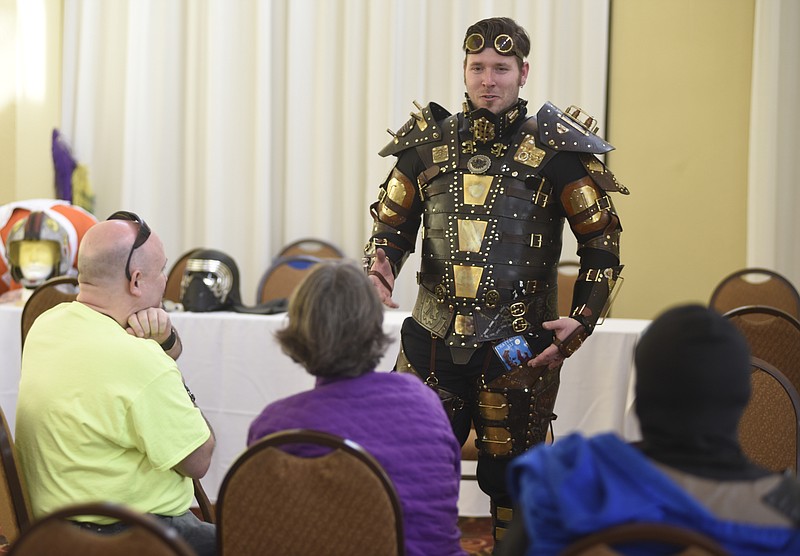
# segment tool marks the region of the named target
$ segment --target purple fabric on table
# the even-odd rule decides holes
[[[58,129],[53,129],[51,145],[55,177],[55,191],[57,199],[66,200],[72,202],[73,191],[72,190],[72,181],[73,173],[77,165],[70,148],[65,139],[63,138]]]
[[[271,403],[251,424],[248,436],[248,445],[271,433],[286,429],[301,428],[323,431],[349,439],[359,444],[380,462],[393,482],[402,502],[407,556],[438,556],[461,555],[457,502],[460,477],[460,448],[437,395],[414,375],[403,373],[370,372],[356,378],[319,379],[314,389]]]

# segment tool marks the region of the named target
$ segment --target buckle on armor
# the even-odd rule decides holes
[[[387,246],[389,241],[385,238],[375,238],[371,241],[373,241],[373,245],[378,246]]]
[[[528,323],[524,318],[520,317],[515,319],[512,323],[512,328],[515,332],[520,333],[525,332],[528,327]]]
[[[515,317],[521,317],[525,315],[527,308],[526,304],[522,302],[516,302],[511,304],[509,308],[511,315]]]
[[[541,192],[542,191],[537,191],[534,195],[532,201],[535,204],[541,207],[545,209],[549,201],[549,194]]]
[[[542,248],[543,238],[542,234],[531,234],[530,243],[530,247],[535,248]]]
[[[496,305],[500,300],[500,293],[496,290],[489,290],[485,296],[485,300],[487,307],[492,308],[496,307]]]
[[[607,195],[597,199],[596,204],[598,211],[610,210],[611,206],[611,202],[610,199]]]

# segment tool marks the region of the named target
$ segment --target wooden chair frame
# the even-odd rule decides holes
[[[323,260],[317,257],[306,255],[296,255],[276,259],[265,272],[260,279],[256,294],[256,302],[260,304],[283,298],[288,298],[310,268]],[[270,280],[279,272],[287,267],[291,267],[296,263],[303,267],[297,270],[297,276],[293,277],[291,282],[285,283],[279,289],[270,291],[268,288],[271,284]]]
[[[77,554],[103,554],[125,556],[146,553],[169,554],[177,556],[196,556],[194,552],[175,530],[160,523],[154,517],[139,513],[120,505],[101,502],[74,505],[56,511],[38,520],[12,544],[10,555],[19,556],[38,555],[47,556]],[[112,518],[129,525],[129,529],[117,535],[102,535],[87,529],[82,529],[71,523],[71,518],[81,516],[99,516]],[[68,535],[70,542],[59,543],[59,533]],[[131,535],[137,535],[139,540],[138,546],[131,546]],[[80,539],[81,549],[77,548],[70,549],[76,539]],[[46,536],[46,541],[40,538]]]
[[[344,253],[335,245],[327,241],[317,238],[308,237],[299,239],[288,244],[281,249],[275,257],[276,260],[280,258],[292,256],[303,255],[312,256],[323,259],[328,258],[344,258]]]
[[[560,556],[588,556],[601,554],[608,556],[622,553],[614,551],[611,547],[616,545],[633,543],[652,542],[675,546],[679,548],[693,548],[693,555],[722,556],[730,556],[730,554],[712,538],[699,532],[684,527],[662,523],[648,523],[640,522],[622,524],[603,529],[576,540],[568,546],[561,552]]]
[[[21,346],[24,346],[25,341],[27,334],[35,319],[46,310],[60,303],[76,300],[77,294],[78,282],[77,278],[69,276],[57,276],[46,281],[37,287],[31,294],[22,310],[21,325]],[[41,304],[42,297],[48,295],[53,296],[45,304]]]
[[[754,305],[740,307],[727,312],[723,316],[731,321],[744,335],[751,349],[751,355],[760,358],[781,371],[789,379],[796,389],[800,392],[800,322],[789,314],[775,307]],[[783,331],[790,331],[790,336],[776,334],[774,330],[770,330],[766,328],[760,329],[761,325],[757,324],[762,316],[766,327],[772,320],[784,326]]]
[[[233,464],[226,474],[220,488],[217,501],[218,553],[221,556],[225,554],[226,528],[226,504],[232,484],[236,479],[241,469],[253,459],[263,455],[265,451],[288,445],[306,445],[327,448],[333,451],[339,451],[355,459],[357,463],[364,466],[372,476],[377,478],[390,502],[394,514],[396,547],[398,556],[403,556],[405,552],[403,528],[402,507],[394,485],[378,461],[355,442],[327,433],[305,429],[290,429],[268,435],[249,447]],[[264,500],[264,504],[289,503],[294,501]],[[301,456],[291,456],[301,460],[308,459]],[[310,458],[322,460],[327,455],[320,458]],[[288,530],[284,534],[292,534]]]
[[[0,513],[4,514],[8,512],[11,523],[0,523],[2,531],[8,542],[13,543],[18,536],[27,530],[31,522],[31,509],[24,480],[17,462],[13,439],[10,432],[7,421],[1,407],[0,410],[0,465],[2,465],[2,473],[3,483],[0,487],[7,499],[1,502],[6,508]]]
[[[721,313],[725,313],[738,307],[756,305],[765,305],[774,306],[800,320],[800,293],[792,283],[787,278],[775,271],[764,268],[753,267],[741,269],[730,274],[724,278],[717,284],[712,292],[709,303],[709,307]],[[731,303],[728,297],[733,288],[740,288],[743,296],[740,303]],[[779,295],[786,298],[787,302],[781,306],[774,305],[765,301],[770,298]],[[764,277],[768,280],[761,284],[747,282],[745,277],[749,275]]]
[[[755,372],[760,371],[765,373],[778,383],[785,393],[793,409],[794,445],[793,456],[794,462],[792,470],[796,477],[800,463],[800,394],[788,378],[774,366],[756,357],[751,357],[751,366]],[[761,458],[749,446],[748,439],[740,426],[739,438],[744,452],[757,463],[778,473],[784,472],[785,469],[780,468]],[[775,439],[778,444],[783,445],[782,439]],[[751,404],[755,398],[751,397]],[[753,396],[757,395],[754,390]]]

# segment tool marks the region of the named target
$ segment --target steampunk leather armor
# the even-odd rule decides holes
[[[364,252],[370,258],[377,246],[386,250],[396,276],[414,245],[419,222],[414,215],[421,212],[423,258],[418,278],[420,292],[412,314],[417,322],[455,348],[473,349],[485,342],[533,331],[544,321],[557,318],[556,266],[561,254],[563,219],[567,218],[579,239],[579,254],[584,247],[607,252],[618,260],[620,227],[609,192],[628,192],[594,155],[610,151],[613,147],[594,134],[594,119],[582,119],[579,108],[564,112],[547,102],[535,117],[525,118],[526,101],[522,100],[499,117],[484,109],[453,116],[434,102],[419,109],[380,154],[386,156],[414,148],[422,164],[417,175],[406,176],[396,167],[381,188],[378,201],[371,207],[374,223],[373,234]],[[582,283],[573,302],[573,314],[589,334],[598,321],[622,267],[586,269],[579,278]],[[540,172],[559,151],[578,152],[588,175],[558,191]]]
[[[478,347],[517,335],[536,337],[544,321],[557,319],[557,265],[561,254],[563,225],[565,218],[578,239],[582,268],[574,291],[571,316],[582,324],[572,336],[556,343],[564,357],[573,353],[603,316],[620,273],[619,256],[620,225],[609,192],[629,193],[596,156],[614,148],[596,135],[594,121],[574,107],[565,112],[546,102],[534,117],[526,116],[526,101],[521,100],[498,116],[485,109],[472,110],[468,100],[462,113],[453,115],[434,102],[418,109],[380,154],[399,156],[398,163],[381,186],[378,201],[370,207],[374,222],[372,237],[365,247],[365,265],[368,269],[377,247],[387,252],[395,277],[415,245],[418,229],[422,227],[422,262],[417,277],[419,292],[412,314],[414,320],[449,347],[454,363],[467,362]],[[490,381],[479,380],[473,414],[481,454],[496,458],[512,458],[545,438],[558,388],[558,370],[520,366]],[[569,152],[580,178],[561,184],[545,168],[561,152]],[[446,406],[459,407],[460,402],[439,388],[432,368],[429,376],[420,375],[438,391]],[[397,370],[414,370],[401,350]]]

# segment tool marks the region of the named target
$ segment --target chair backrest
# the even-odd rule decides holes
[[[194,556],[194,552],[175,530],[160,523],[154,517],[139,513],[118,505],[107,503],[91,503],[67,507],[48,515],[37,521],[11,545],[10,556],[137,556],[145,554],[149,556]],[[112,518],[128,525],[127,529],[117,534],[107,535],[76,526],[71,520],[79,516],[99,516]]]
[[[196,252],[201,251],[199,247],[185,252],[177,259],[168,272],[164,296],[164,299],[178,304],[181,300],[181,284],[185,267],[189,258]]]
[[[288,298],[303,278],[317,263],[322,262],[320,258],[307,255],[298,255],[294,256],[284,257],[275,260],[261,278],[256,295],[257,303],[264,303],[275,300]]]
[[[0,532],[9,543],[13,543],[19,535],[27,529],[31,520],[31,511],[27,491],[21,471],[17,465],[17,460],[12,436],[2,409],[0,408],[0,466]]]
[[[75,300],[78,294],[78,283],[77,278],[68,276],[58,276],[45,281],[34,290],[23,308],[21,320],[21,342],[23,347],[28,332],[35,319],[45,311],[61,303]]]
[[[624,554],[614,548],[632,544],[655,543],[666,549],[671,546],[676,549],[671,553],[677,555],[708,556],[730,556],[728,552],[713,539],[701,533],[684,527],[659,523],[627,523],[603,529],[574,541],[561,552],[559,556],[610,556]]]
[[[724,314],[742,333],[747,340],[751,351],[751,355],[769,363],[787,376],[796,389],[800,390],[800,322],[789,314],[773,307],[765,306],[746,306],[735,309]]]
[[[558,304],[559,316],[569,316],[571,310],[571,306],[574,288],[580,268],[580,263],[573,261],[560,261],[557,268],[558,272],[557,278],[558,294]]]
[[[778,473],[791,469],[796,476],[800,457],[800,394],[785,375],[773,366],[763,360],[753,357],[751,361],[752,369],[752,394],[739,425],[739,439],[743,450],[748,457],[759,465]]]
[[[392,483],[380,464],[357,443],[326,433],[298,429],[279,432],[265,437],[248,448],[234,463],[223,480],[217,501],[217,536],[220,555],[246,556],[272,553],[285,556],[370,554],[376,556],[404,554],[402,514],[399,499]],[[302,456],[287,452],[280,448],[290,446]]]
[[[332,258],[336,259],[344,257],[344,253],[335,245],[327,241],[316,238],[302,238],[283,247],[276,256],[275,259],[301,255],[313,256],[321,259],[328,258]]]
[[[775,307],[791,315],[796,318],[800,319],[800,294],[792,283],[782,275],[774,271],[761,268],[746,268],[735,272],[722,279],[713,291],[708,306],[722,314],[739,307],[755,305]]]

